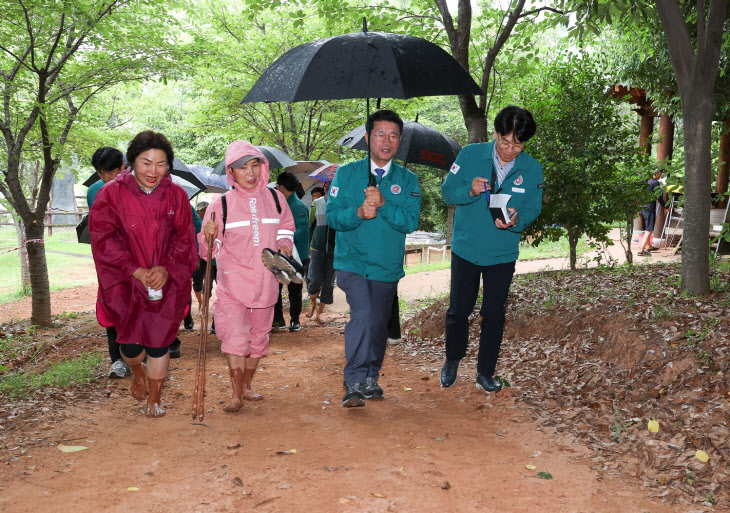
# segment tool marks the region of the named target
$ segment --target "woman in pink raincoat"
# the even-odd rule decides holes
[[[140,132],[130,143],[126,156],[133,167],[131,172],[123,172],[99,190],[90,212],[89,222],[92,250],[99,282],[99,305],[104,316],[115,327],[122,357],[132,370],[131,395],[140,401],[147,397],[147,417],[159,417],[165,414],[161,406],[161,392],[169,365],[168,347],[173,343],[187,307],[190,296],[192,273],[197,264],[191,209],[185,190],[172,182],[169,171],[174,155],[171,145],[164,135],[150,131]],[[147,354],[146,368],[142,362]]]
[[[226,174],[231,190],[225,194],[226,218],[223,219],[222,196],[213,200],[207,210],[203,221],[204,231],[198,235],[200,257],[206,259],[208,248],[207,240],[213,240],[213,256],[217,262],[217,299],[213,311],[217,335],[222,341],[221,351],[226,354],[232,383],[232,398],[223,411],[232,412],[240,410],[244,400],[260,400],[262,396],[251,391],[251,382],[260,358],[268,353],[269,336],[279,289],[276,277],[262,264],[262,252],[265,247],[291,256],[295,226],[292,214],[283,195],[266,187],[269,180],[269,162],[259,150],[246,141],[239,140],[230,144],[225,155]],[[215,222],[210,218],[215,212]]]

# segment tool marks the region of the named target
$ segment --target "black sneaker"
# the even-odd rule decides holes
[[[367,377],[365,383],[363,392],[366,399],[384,399],[384,392],[382,388],[377,384],[377,378],[371,377]]]
[[[297,332],[301,330],[301,327],[300,322],[296,321],[292,322],[291,323],[289,329],[290,332]]]
[[[457,373],[460,360],[450,360],[446,359],[440,375],[440,382],[442,387],[451,387],[455,382],[457,378]]]
[[[485,391],[486,392],[496,392],[501,391],[503,384],[492,377],[486,377],[480,374],[477,374],[476,381],[476,387]]]
[[[346,392],[343,397],[342,404],[343,402],[343,407],[359,407],[365,405],[365,396],[363,390],[363,383],[354,383],[352,384],[346,384]]]
[[[286,329],[286,324],[285,320],[281,319],[282,320],[277,320],[275,319],[272,324],[272,329]]]
[[[184,320],[184,329],[188,330],[192,330],[194,327],[194,321],[190,313],[188,313],[188,315]]]
[[[170,358],[174,359],[176,358],[180,358],[181,355],[180,348],[181,341],[180,340],[176,338],[174,342],[169,346],[169,352]]]

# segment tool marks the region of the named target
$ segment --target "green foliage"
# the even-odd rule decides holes
[[[26,373],[16,372],[0,376],[0,394],[7,395],[12,397],[27,396],[37,390],[49,387],[67,388],[73,384],[87,382],[95,378],[98,373],[98,368],[103,358],[99,352],[83,354],[76,358],[54,363],[44,372],[40,373],[30,372]]]
[[[610,223],[629,219],[647,199],[645,180],[650,177],[648,159],[638,152],[634,142],[636,136],[633,115],[616,100],[605,94],[606,86],[600,71],[600,62],[566,53],[543,66],[520,91],[521,102],[534,114],[538,128],[536,136],[529,142],[527,151],[544,165],[545,194],[542,215],[523,235],[532,237],[537,245],[543,240],[557,240],[560,236],[567,235],[571,249],[571,268],[575,267],[575,247],[584,234],[600,243],[609,243],[607,235]]]

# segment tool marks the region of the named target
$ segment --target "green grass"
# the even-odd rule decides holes
[[[519,260],[533,260],[549,258],[568,258],[570,250],[567,237],[564,237],[555,242],[549,241],[543,241],[537,248],[528,243],[521,243],[519,247],[520,253]],[[589,251],[589,247],[585,240],[581,238],[578,243],[576,250],[579,256]]]
[[[32,372],[20,373],[22,372],[12,373],[0,376],[0,394],[16,397],[25,397],[37,390],[48,387],[66,388],[76,383],[88,382],[96,377],[103,358],[100,352],[82,354],[78,358],[54,363],[44,372],[40,373]]]
[[[77,243],[75,228],[56,228],[51,238],[45,235],[44,241],[51,291],[97,282],[93,260],[72,255],[91,256],[91,245]],[[21,291],[19,250],[0,255],[0,304],[20,299],[26,296]],[[15,229],[11,227],[1,227],[0,232],[0,251],[17,247],[17,239]],[[69,270],[75,271],[69,275]]]
[[[536,248],[527,243],[521,243],[519,247],[519,260],[536,260],[550,258],[567,258],[569,255],[569,246],[567,236],[556,242],[544,241]],[[444,261],[410,265],[404,268],[406,274],[411,274],[429,271],[445,269],[449,269],[451,264],[450,259]],[[580,239],[576,249],[579,256],[589,251],[590,249],[584,239]]]

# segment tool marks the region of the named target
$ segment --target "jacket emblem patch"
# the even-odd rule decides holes
[[[450,171],[452,173],[456,175],[460,168],[461,167],[457,164],[455,163],[451,166]]]
[[[520,185],[523,183],[523,177],[520,175],[515,179],[514,184],[515,185],[519,186]]]
[[[337,197],[338,191],[339,191],[339,187],[331,187],[330,190],[330,196],[333,197]]]
[[[400,194],[401,190],[401,186],[396,184],[395,184],[391,186],[391,190],[392,194],[396,195]]]

